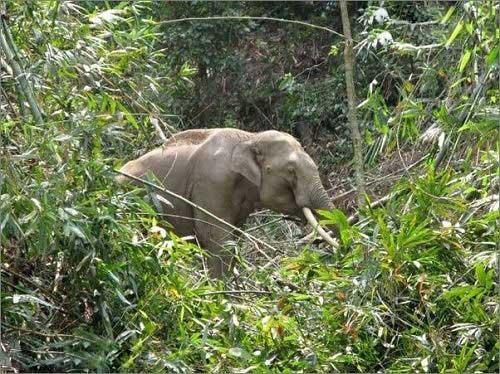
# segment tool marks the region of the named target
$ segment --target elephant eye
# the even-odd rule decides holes
[[[292,175],[294,175],[295,174],[295,170],[293,166],[289,165],[287,168],[288,173]]]

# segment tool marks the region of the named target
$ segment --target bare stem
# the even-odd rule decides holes
[[[354,69],[353,46],[353,42],[351,34],[350,24],[348,16],[346,0],[341,0],[340,3],[342,21],[345,38],[344,61],[345,59],[345,75],[348,104],[348,120],[353,144],[355,176],[358,192],[358,208],[362,207],[364,203],[365,189],[363,173],[362,142],[357,120],[356,98],[355,94],[353,73]]]
[[[5,18],[0,16],[0,47],[4,52],[7,62],[12,69],[14,76],[18,83],[18,88],[20,96],[25,96],[28,102],[33,117],[38,125],[43,125],[44,123],[42,115],[30,85],[25,74],[22,70],[20,64],[16,61],[15,50],[15,46],[9,44],[8,39],[8,27]]]

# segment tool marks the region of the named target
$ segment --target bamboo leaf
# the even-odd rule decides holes
[[[456,8],[455,6],[451,6],[448,10],[444,17],[442,19],[440,23],[443,24],[447,23],[453,14]]]
[[[494,48],[493,48],[487,56],[486,59],[487,64],[490,66],[494,64],[494,63],[498,63],[498,59],[499,49],[498,45]]]
[[[463,28],[464,24],[463,21],[459,21],[456,26],[452,33],[445,44],[445,46],[450,46],[458,36]]]
[[[463,72],[469,61],[471,56],[472,52],[471,50],[467,50],[462,56],[460,61],[459,64],[459,72]]]

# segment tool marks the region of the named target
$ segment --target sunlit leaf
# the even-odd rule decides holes
[[[459,21],[455,27],[453,31],[448,39],[445,44],[445,46],[450,46],[458,36],[463,28],[464,27],[464,23],[463,21]]]
[[[444,17],[442,18],[441,23],[442,24],[444,24],[448,22],[448,21],[451,17],[455,11],[456,7],[454,6],[450,6],[447,11]]]
[[[462,56],[459,63],[459,71],[462,72],[463,72],[469,61],[471,56],[472,52],[471,50],[466,50],[464,54]]]

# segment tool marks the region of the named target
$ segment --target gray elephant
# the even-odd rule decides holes
[[[330,209],[332,205],[320,180],[317,166],[295,138],[285,133],[271,130],[257,133],[228,128],[210,129],[188,130],[174,135],[160,147],[124,165],[120,171],[136,177],[142,177],[153,174],[157,182],[161,182],[165,188],[187,199],[233,225],[238,226],[259,206],[278,212],[308,219],[316,227],[317,223],[310,209]],[[223,244],[232,237],[232,230],[218,221],[183,201],[167,195],[162,196],[172,204],[162,204],[162,209],[177,234],[182,236],[195,234],[201,246],[209,252],[208,267],[212,276],[219,277],[228,271],[232,256]],[[119,183],[127,180],[127,176],[121,175],[116,178]]]

